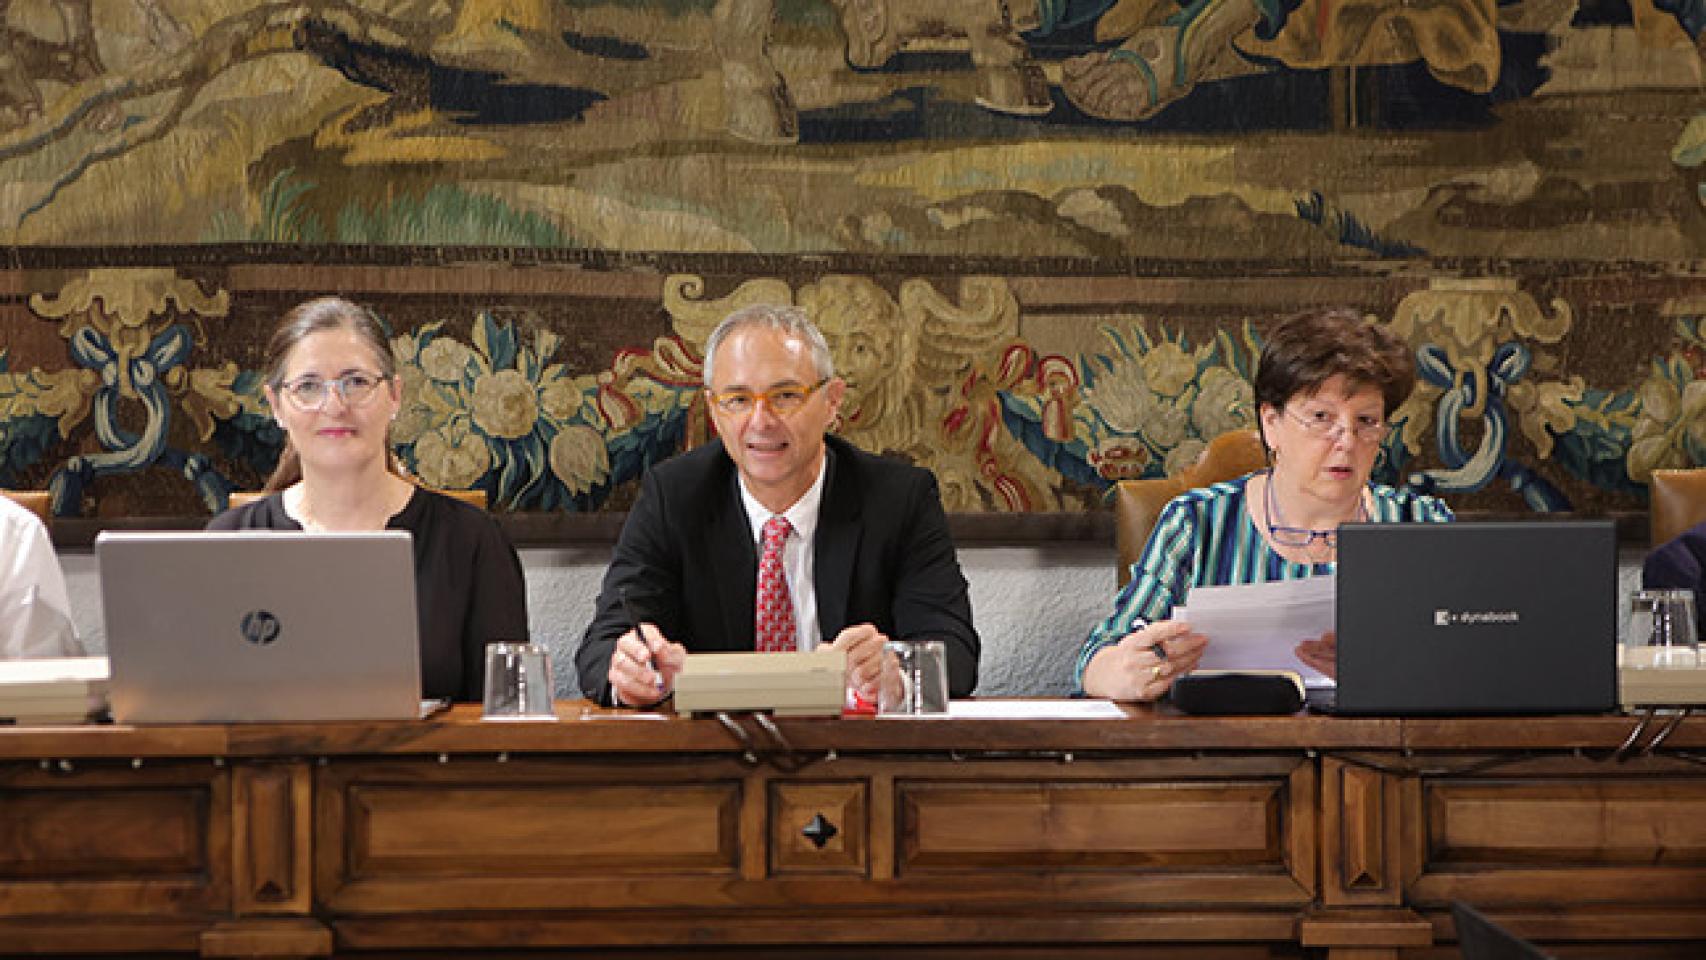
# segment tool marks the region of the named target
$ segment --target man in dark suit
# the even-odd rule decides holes
[[[928,471],[870,455],[825,432],[836,416],[847,385],[836,376],[824,337],[798,308],[758,305],[740,309],[724,320],[707,340],[705,376],[709,406],[720,439],[659,464],[645,475],[603,583],[595,615],[575,656],[582,689],[595,702],[645,707],[668,697],[688,651],[807,650],[824,644],[847,653],[849,691],[860,701],[875,704],[882,685],[895,682],[895,668],[882,649],[886,639],[940,639],[945,642],[951,695],[966,696],[975,685],[980,642],[972,624],[967,584],[959,568],[934,477]]]

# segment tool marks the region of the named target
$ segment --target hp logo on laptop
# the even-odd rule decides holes
[[[266,610],[256,610],[244,615],[241,622],[241,628],[244,639],[249,643],[259,646],[269,645],[275,641],[281,632],[281,626],[277,617]]]

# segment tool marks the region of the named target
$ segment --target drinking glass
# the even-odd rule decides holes
[[[1699,663],[1695,596],[1689,589],[1643,589],[1635,592],[1632,598],[1629,629],[1627,637],[1626,660],[1631,666],[1663,668],[1693,668]]]
[[[554,709],[554,689],[548,652],[545,647],[537,644],[514,642],[499,642],[487,644],[483,713],[483,719],[498,721],[552,721],[557,719]]]
[[[945,646],[942,640],[890,640],[885,645],[886,654],[893,656],[898,664],[901,682],[899,691],[892,691],[885,685],[879,705],[879,713],[894,715],[926,715],[947,713],[949,701]]]

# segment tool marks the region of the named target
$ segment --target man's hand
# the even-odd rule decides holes
[[[1093,657],[1085,672],[1084,686],[1086,694],[1117,700],[1152,701],[1167,693],[1174,680],[1195,668],[1206,648],[1208,638],[1192,631],[1188,622],[1165,620],[1144,627],[1125,636],[1116,645],[1102,649]]]
[[[884,645],[889,639],[873,625],[866,623],[848,627],[841,631],[829,647],[845,652],[847,685],[856,695],[873,705],[880,702],[882,689],[887,685],[893,694],[898,691],[900,682],[898,665],[893,657],[885,652]]]
[[[607,677],[617,703],[637,707],[648,707],[659,703],[673,692],[675,679],[684,665],[687,651],[682,645],[669,641],[653,623],[643,623],[618,638],[613,651]]]

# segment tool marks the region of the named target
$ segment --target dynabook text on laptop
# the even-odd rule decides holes
[[[96,540],[111,674],[110,697],[115,721],[135,723],[210,722],[276,722],[414,718],[420,714],[420,673],[412,542],[408,532],[314,533],[249,531],[204,533],[102,533]]]
[[[1339,530],[1337,584],[1337,688],[1333,712],[1372,715],[1435,714],[1536,714],[1610,711],[1616,704],[1616,537],[1610,521],[1560,521],[1556,522],[1461,522],[1445,524],[1348,524]]]

